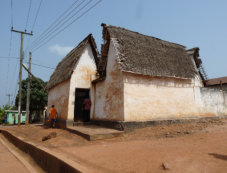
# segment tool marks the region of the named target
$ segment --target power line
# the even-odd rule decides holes
[[[12,41],[12,33],[10,30],[10,39],[9,52],[8,56],[7,60],[8,58],[8,63],[7,68],[8,66],[7,73],[7,78],[6,76],[7,80],[6,85],[7,88],[6,89],[7,91],[5,92],[8,92],[8,79],[10,66],[10,62],[9,61],[11,53]],[[11,7],[11,26],[13,29],[13,0],[11,0],[10,9]],[[0,58],[4,58],[2,57],[0,57]]]
[[[101,2],[103,0],[100,0],[98,1],[84,12],[74,20],[63,28],[49,39],[45,42],[35,49],[33,49],[33,52],[37,50],[41,47],[43,46],[55,37],[60,33],[65,30],[65,29],[71,25],[86,14],[87,13]],[[82,10],[81,8],[80,11]]]
[[[10,96],[11,98],[12,94],[6,94],[7,97],[8,95],[8,104],[10,107],[11,102],[10,104]]]
[[[30,0],[28,13],[26,22],[25,31],[26,32],[29,18],[30,14],[31,4],[32,4],[32,0]]]
[[[35,47],[47,39],[49,38],[47,37],[51,37],[51,35],[62,27],[63,27],[66,22],[67,22],[79,12],[77,11],[71,16],[69,15],[73,12],[85,2],[87,0],[85,0],[83,1],[69,12],[64,18],[57,22],[57,24],[53,25],[49,31],[43,35],[43,37],[38,40],[40,41],[36,41],[38,42],[34,44],[36,45],[33,45],[33,49]],[[86,5],[82,7],[82,9],[86,7],[89,3],[91,3],[92,0],[90,0]],[[78,2],[77,0],[76,2]]]
[[[31,64],[42,67],[52,69],[56,69],[53,67],[47,66],[35,63],[31,63]],[[19,59],[19,57],[0,57],[0,59]],[[27,60],[26,63],[28,63]],[[14,72],[13,74],[15,74]]]
[[[39,48],[43,46],[55,37],[60,33],[66,29],[68,27],[79,19],[83,16],[89,11],[101,2],[103,0],[100,0],[97,2],[87,10],[83,13],[70,23],[63,28],[49,39],[45,42],[35,49],[33,49],[33,53],[34,52],[39,49]],[[82,9],[81,7],[80,12]]]
[[[18,65],[19,61],[17,61],[14,69],[14,73],[13,73],[14,76],[13,77],[15,76],[14,74],[16,74],[17,65]],[[12,85],[11,84],[9,90],[11,90],[11,87]],[[19,57],[15,59],[19,59]],[[19,78],[18,78],[19,81]],[[20,77],[18,76],[18,77]],[[13,78],[14,79],[14,78]],[[18,82],[17,83],[18,83]]]
[[[19,57],[15,57],[5,56],[0,56],[0,59],[19,59]]]
[[[16,75],[13,75],[13,77],[11,81],[11,82],[14,81],[15,77],[16,76],[17,76],[16,82],[16,88],[15,86],[14,96],[12,102],[15,101],[15,97],[17,88],[18,85],[17,85],[19,81],[19,74],[18,76]],[[13,74],[16,74],[17,66],[19,62],[20,61],[17,61],[15,66]],[[14,84],[10,85],[9,91],[11,91],[11,88],[13,85]],[[10,58],[19,59],[18,57],[17,57],[12,57]]]
[[[8,80],[10,65],[10,58],[6,59],[8,60],[7,63],[7,68],[6,81],[6,92],[8,92]],[[9,55],[8,56],[10,57],[11,52],[12,38],[12,31],[10,34],[10,42],[9,51]]]
[[[69,6],[54,22],[45,30],[44,31],[32,44],[30,47],[30,48],[36,44],[42,39],[45,38],[45,37],[47,34],[48,33],[53,29],[55,28],[57,22],[60,23],[58,22],[62,17],[64,20],[63,16],[69,12],[69,10],[75,6],[79,0],[77,0]],[[72,10],[73,12],[77,7]],[[83,0],[82,2],[82,3],[86,1]]]
[[[9,52],[8,56],[10,57],[11,53],[12,40],[12,32],[10,30],[10,39]]]
[[[9,78],[8,80],[9,76],[10,62],[10,58],[7,58],[8,62],[7,60],[7,67],[6,80],[6,92],[8,92],[8,82]],[[9,52],[8,56],[10,57],[11,52],[12,38],[12,32],[10,32],[10,39]]]
[[[76,1],[67,8],[54,22],[40,35],[33,43],[33,45],[46,35],[46,31],[47,33],[49,29],[50,31],[54,25],[55,27],[55,23],[62,18],[65,14],[66,13],[71,9],[69,8],[72,8],[78,1],[79,0]]]
[[[40,0],[39,6],[37,11],[36,14],[34,22],[32,26],[32,29],[31,30],[33,31],[37,18],[40,10],[41,5],[43,0]]]
[[[42,65],[34,63],[30,63],[33,65],[39,66],[45,68],[51,69],[55,69],[55,68]]]
[[[31,31],[33,32],[34,27],[39,13],[41,5],[43,0],[40,0],[40,1],[36,14],[32,27]],[[26,49],[27,50],[30,43],[31,36],[30,38],[29,36],[29,38]]]
[[[15,89],[12,102],[15,101],[16,97],[16,92],[18,87],[17,83],[18,85],[19,80],[19,76],[18,76]],[[12,105],[13,105],[13,104],[12,103]]]
[[[11,27],[13,27],[13,0],[11,0]]]

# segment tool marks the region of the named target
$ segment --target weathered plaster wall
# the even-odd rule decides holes
[[[92,108],[92,119],[99,120],[97,119],[108,120],[116,120],[120,121],[124,120],[123,117],[123,77],[122,73],[118,68],[118,66],[116,60],[116,51],[114,47],[113,41],[111,41],[110,44],[108,54],[108,59],[106,71],[106,76],[105,80],[102,81],[95,84],[93,84],[92,91],[93,104],[94,104]]]
[[[197,81],[196,79],[192,80],[187,80],[168,78],[162,78],[145,76],[127,73],[124,73],[124,111],[125,121],[142,121],[146,120],[169,119],[189,118],[194,117],[205,117],[214,116],[227,115],[227,103],[226,105],[227,98],[226,94],[216,88],[203,88],[201,82]]]
[[[88,42],[72,74],[70,81],[69,97],[68,112],[68,120],[74,120],[74,112],[75,94],[75,89],[78,88],[90,88],[91,84],[91,75],[95,75],[97,70],[94,58],[91,47],[89,43]]]
[[[202,112],[206,115],[220,116],[227,115],[227,95],[225,90],[223,91],[219,88],[221,87],[213,87],[215,88],[209,87],[205,87],[207,88],[200,88],[201,100],[201,112]]]
[[[56,108],[58,113],[58,118],[62,119],[67,120],[68,110],[69,92],[69,88],[70,82],[71,81],[67,80],[63,82],[50,89],[48,92],[48,114],[49,112],[50,107],[51,109],[51,105],[55,105]]]
[[[125,121],[139,121],[161,119],[167,119],[189,117],[194,117],[199,115],[198,108],[195,102],[196,96],[194,93],[195,85],[194,80],[187,80],[168,78],[162,78],[145,76],[127,73],[124,73],[124,107],[124,111]]]
[[[211,88],[220,89],[218,90],[222,89],[223,87],[223,91],[224,89],[226,93],[227,91],[227,84],[223,84],[221,89],[221,86],[219,85],[215,85],[209,86],[206,88]]]

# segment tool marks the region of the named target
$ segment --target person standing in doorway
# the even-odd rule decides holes
[[[91,101],[89,97],[89,94],[87,94],[86,97],[83,102],[83,113],[85,122],[89,121],[90,119],[90,113]]]
[[[57,115],[57,111],[54,105],[52,105],[51,110],[50,108],[49,114],[51,121],[51,126],[52,128],[55,127]]]

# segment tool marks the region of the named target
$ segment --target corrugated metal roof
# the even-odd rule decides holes
[[[215,78],[207,80],[205,82],[207,86],[214,85],[219,85],[220,83],[225,84],[227,83],[227,76],[224,77],[216,78]]]

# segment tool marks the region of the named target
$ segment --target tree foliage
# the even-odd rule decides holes
[[[3,123],[5,114],[6,114],[6,110],[9,110],[10,108],[10,106],[6,105],[1,107],[0,108],[0,124]]]
[[[38,78],[36,79],[33,77],[31,77],[30,80],[30,106],[29,108],[30,112],[44,110],[44,108],[47,104],[47,99],[48,95],[47,92],[42,89],[46,86],[47,82],[45,82],[41,79]],[[29,79],[27,77],[27,79],[22,81],[22,100],[21,104],[22,110],[26,110],[27,89],[27,83]],[[19,92],[19,90],[15,101],[16,106],[18,106]],[[36,80],[38,79],[38,81]]]

